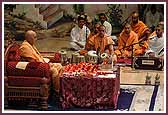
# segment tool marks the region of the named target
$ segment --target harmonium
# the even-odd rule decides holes
[[[163,61],[159,59],[161,58],[155,57],[145,57],[141,56],[143,57],[134,57],[133,65],[134,63],[133,67],[136,69],[140,69],[155,70],[162,70],[163,68]]]

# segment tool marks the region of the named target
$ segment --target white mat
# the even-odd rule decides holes
[[[140,112],[149,111],[150,104],[151,102],[151,98],[153,94],[154,88],[154,86],[140,85],[121,85],[120,87],[123,89],[129,89],[135,91],[136,91],[131,104],[129,111],[136,111]],[[164,99],[163,87],[159,87],[158,89],[157,96],[156,95],[154,110],[152,111],[164,111],[164,105],[163,101],[164,103],[163,99]]]

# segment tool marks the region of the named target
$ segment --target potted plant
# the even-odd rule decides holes
[[[120,9],[120,4],[107,4],[108,10],[106,14],[107,14],[109,21],[111,24],[113,28],[112,34],[114,34],[120,32],[122,28],[122,19],[121,21],[123,12],[121,8]]]

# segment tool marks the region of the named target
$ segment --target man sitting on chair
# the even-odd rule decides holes
[[[46,62],[37,49],[34,45],[37,38],[36,37],[36,33],[34,31],[30,30],[28,31],[27,31],[25,35],[25,39],[23,43],[21,45],[19,49],[20,55],[23,60],[30,62],[39,62],[46,63]],[[59,92],[60,87],[59,78],[63,71],[63,68],[61,64],[59,63],[49,63],[50,67],[50,71],[52,72],[52,76],[54,88],[56,92]]]

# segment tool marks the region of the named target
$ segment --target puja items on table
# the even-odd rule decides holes
[[[107,77],[107,75],[111,75],[115,73],[114,72],[111,68],[110,72],[109,69],[105,70],[103,69],[102,71],[100,65],[96,64],[94,64],[83,62],[81,62],[77,64],[69,64],[64,67],[64,71],[63,75],[66,76],[68,75],[70,78],[70,76],[74,77],[72,76],[81,77],[92,77],[90,78],[95,77]]]
[[[70,75],[74,76],[87,77],[85,76],[89,77],[93,77],[97,75],[98,65],[84,62],[81,62],[77,64],[69,64],[64,67],[64,71],[63,75],[67,75],[72,76]]]

